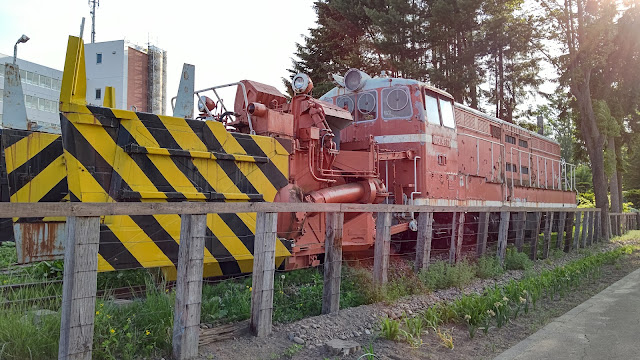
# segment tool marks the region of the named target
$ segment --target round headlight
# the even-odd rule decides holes
[[[366,82],[370,77],[365,73],[357,69],[352,68],[347,71],[344,78],[345,87],[349,90],[354,92],[359,90],[363,88]]]
[[[292,81],[292,88],[295,94],[302,94],[310,92],[313,87],[313,84],[310,78],[306,74],[302,73],[297,73],[299,74],[295,75]]]

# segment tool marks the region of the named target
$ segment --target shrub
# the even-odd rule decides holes
[[[529,259],[526,253],[522,252],[517,252],[517,250],[513,248],[506,248],[505,265],[505,269],[510,270],[527,270],[533,266],[533,261]]]
[[[478,259],[476,265],[476,273],[477,277],[484,279],[495,278],[503,273],[504,271],[503,267],[500,265],[499,261],[496,257],[488,256],[483,256]]]
[[[465,259],[454,265],[450,265],[443,261],[437,261],[429,266],[428,270],[422,270],[418,275],[420,279],[428,289],[432,290],[443,289],[451,287],[456,287],[460,288],[469,283],[475,278],[476,272],[476,267],[465,258]]]

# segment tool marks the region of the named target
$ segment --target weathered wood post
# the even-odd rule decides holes
[[[487,241],[488,237],[488,231],[490,212],[480,212],[479,215],[478,231],[477,240],[477,256],[479,257],[483,256],[486,252]]]
[[[504,261],[506,252],[508,231],[509,227],[510,215],[510,211],[502,211],[500,214],[500,221],[498,235],[498,239],[497,256],[501,265],[504,265]]]
[[[200,331],[200,321],[202,294],[202,284],[204,249],[207,215],[203,214],[193,215],[185,214],[181,216],[180,241],[178,254],[177,275],[175,287],[175,299],[173,333],[173,358],[179,360],[195,358],[198,354],[198,347]]]
[[[599,210],[598,209],[595,213],[594,230],[594,241],[596,242],[600,242],[602,238],[601,229],[601,214]]]
[[[534,214],[535,222],[532,233],[531,238],[531,246],[530,259],[534,260],[534,262],[537,258],[537,254],[539,238],[541,223],[542,213],[540,212],[535,212]]]
[[[580,211],[576,211],[575,214],[575,226],[573,244],[574,249],[578,249],[580,246],[580,236],[581,220],[582,212]]]
[[[559,211],[559,216],[558,229],[556,241],[556,249],[560,249],[564,247],[563,246],[565,231],[566,217],[567,213],[563,211],[561,211],[560,213]]]
[[[454,212],[452,217],[451,228],[450,242],[449,257],[449,263],[452,264],[455,262],[456,240],[456,235],[457,221],[458,213]]]
[[[554,216],[554,211],[548,211],[545,215],[544,237],[543,248],[543,257],[544,259],[548,258],[550,250],[551,236],[553,224]]]
[[[593,232],[595,220],[595,211],[589,211],[589,217],[587,233],[587,243],[590,247],[593,243]]]
[[[587,233],[589,226],[589,211],[585,211],[584,214],[581,237],[582,248],[586,248],[587,244]]]
[[[518,252],[522,252],[522,250],[524,243],[524,238],[526,229],[527,219],[527,212],[518,212],[518,220],[516,224],[516,231],[515,246]]]
[[[574,230],[574,221],[575,215],[572,211],[571,213],[567,213],[567,219],[565,227],[566,235],[566,240],[564,246],[564,251],[565,253],[569,253],[573,248]]]
[[[640,212],[637,212],[636,215],[636,230],[640,230]]]
[[[342,243],[343,231],[344,213],[341,212],[337,213],[326,213],[325,253],[324,270],[324,282],[322,306],[322,314],[336,313],[340,307],[340,288],[342,260]]]
[[[458,217],[458,224],[456,246],[455,257],[455,261],[456,263],[460,261],[461,261],[462,257],[461,256],[463,240],[464,232],[465,215],[467,215],[463,212],[460,212],[459,216]]]
[[[376,285],[383,285],[387,283],[390,249],[390,238],[391,216],[392,214],[388,212],[377,212],[376,227],[375,252],[374,257],[374,265],[373,280]]]
[[[254,256],[252,280],[251,307],[250,329],[255,336],[262,337],[269,335],[272,331],[273,296],[274,286],[275,262],[275,251],[277,227],[277,213],[267,212],[258,212],[256,220],[256,228],[254,244]]]
[[[427,212],[425,213],[420,213],[417,219],[418,225],[416,250],[415,273],[428,268],[430,260],[431,244],[433,236],[433,212]]]
[[[60,337],[59,343],[58,358],[66,360],[84,359],[88,360],[92,359],[92,349],[94,330],[96,292],[97,288],[97,274],[100,222],[100,217],[68,217],[66,224],[67,239],[65,245]]]

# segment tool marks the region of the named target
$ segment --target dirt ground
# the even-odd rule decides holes
[[[601,277],[594,282],[586,283],[577,291],[573,291],[560,300],[548,301],[541,301],[536,310],[520,316],[499,329],[491,328],[486,336],[480,330],[472,340],[465,326],[451,324],[443,326],[442,330],[449,330],[453,336],[454,349],[450,349],[441,344],[438,336],[432,331],[422,337],[423,343],[419,348],[411,348],[407,343],[389,341],[377,336],[374,330],[371,335],[362,334],[350,339],[365,347],[373,346],[376,359],[491,359],[536,331],[552,320],[568,311],[634,270],[640,267],[640,253],[622,257],[616,265],[607,265],[603,268]],[[324,347],[311,345],[297,346],[290,340],[287,331],[276,329],[273,335],[265,339],[258,339],[248,334],[243,334],[235,339],[211,344],[200,349],[200,359],[347,359],[354,360],[363,358],[364,351],[360,351],[353,355],[342,357],[332,356],[325,351]]]

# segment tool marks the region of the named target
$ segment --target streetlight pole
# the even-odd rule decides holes
[[[23,34],[16,42],[14,46],[14,51],[13,64],[16,64],[17,56],[17,47],[19,43],[26,43],[30,38],[27,36]]]

